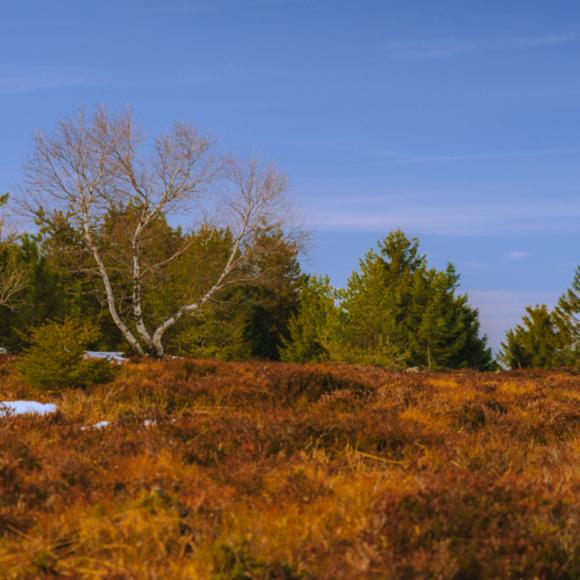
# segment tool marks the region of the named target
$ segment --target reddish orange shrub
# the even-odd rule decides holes
[[[0,418],[0,569],[6,577],[241,578],[457,578],[502,577],[572,578],[580,576],[579,481],[579,375],[564,372],[458,373],[408,374],[350,365],[230,364],[213,361],[174,360],[133,362],[123,369],[114,383],[47,395],[61,409],[55,416]],[[34,397],[5,361],[0,363],[0,399]],[[103,420],[112,422],[104,429],[85,428]]]

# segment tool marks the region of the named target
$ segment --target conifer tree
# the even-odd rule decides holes
[[[289,362],[317,362],[328,360],[331,355],[330,337],[329,336],[333,318],[336,314],[335,301],[335,291],[331,286],[328,276],[309,276],[300,291],[298,312],[289,320],[288,337],[283,339],[280,354],[281,360]]]
[[[400,260],[403,256],[397,252],[392,268],[382,255],[386,250],[380,246],[381,255],[371,249],[360,262],[360,272],[354,272],[348,280],[346,288],[338,293],[339,303],[337,322],[333,329],[334,357],[351,362],[377,364],[394,367],[404,365],[408,358],[404,337],[405,333],[403,322],[404,303],[408,297],[403,290],[408,281],[408,266]]]
[[[552,317],[548,309],[544,304],[533,307],[526,307],[526,313],[522,318],[522,323],[507,332],[505,341],[502,345],[501,360],[511,368],[552,368],[560,365],[559,352],[559,337]]]
[[[360,271],[352,274],[345,290],[339,293],[340,301],[334,344],[337,349],[334,358],[397,367],[416,365],[430,368],[449,367],[488,368],[493,360],[485,338],[479,337],[478,312],[470,307],[465,296],[456,295],[459,278],[452,264],[444,271],[428,268],[425,256],[420,253],[418,239],[409,239],[401,230],[389,234],[378,246],[378,252],[370,251],[360,263]]]
[[[204,357],[215,357],[227,360],[254,359],[279,360],[283,339],[288,336],[288,324],[298,307],[299,293],[303,278],[297,258],[298,246],[284,238],[281,233],[264,231],[255,242],[261,247],[255,252],[256,258],[248,267],[253,270],[249,277],[253,282],[243,287],[231,288],[220,296],[220,300],[214,300],[205,311],[196,317],[182,321],[177,333],[168,339],[168,346],[181,353]],[[222,244],[227,252],[229,240],[226,233],[221,242],[216,238],[211,253],[219,252]]]
[[[413,363],[431,368],[454,366],[455,358],[463,348],[466,341],[464,320],[461,314],[462,300],[453,295],[457,284],[457,276],[453,268],[449,266],[447,272],[426,271],[427,280],[425,296],[426,303],[420,317],[420,321],[416,329],[409,328],[409,334]]]
[[[578,267],[571,287],[565,294],[561,296],[554,310],[551,313],[545,305],[526,308],[526,313],[522,318],[522,323],[517,325],[514,329],[508,331],[500,353],[500,358],[509,368],[524,368],[533,367],[537,368],[576,367],[580,366],[580,267]]]
[[[65,315],[65,304],[63,296],[63,284],[58,273],[50,264],[43,252],[39,236],[34,236],[22,234],[17,241],[13,242],[10,252],[13,267],[17,269],[22,284],[12,298],[16,307],[0,310],[0,334],[2,338],[2,346],[6,347],[13,352],[19,351],[24,345],[23,336],[28,330],[44,323],[50,318],[57,318]]]
[[[303,275],[297,258],[299,246],[286,240],[280,231],[265,232],[254,242],[261,247],[256,253],[257,257],[250,266],[254,271],[263,272],[263,276],[256,276],[254,283],[240,289],[245,309],[243,336],[245,342],[248,346],[251,358],[279,360],[283,340],[288,337],[290,319],[297,313],[300,288],[303,284]],[[275,276],[267,275],[275,271]]]
[[[571,288],[566,291],[560,298],[553,313],[554,323],[561,338],[562,357],[565,364],[571,366],[576,366],[580,365],[580,265],[576,269],[575,276]]]

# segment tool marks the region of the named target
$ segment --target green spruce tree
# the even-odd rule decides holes
[[[500,353],[500,360],[510,368],[537,368],[580,367],[580,267],[578,267],[571,287],[565,294],[561,296],[554,310],[550,312],[546,306],[527,307],[521,323],[507,332]]]
[[[580,265],[576,269],[575,276],[571,288],[567,290],[565,294],[561,296],[553,313],[554,323],[560,336],[561,350],[562,360],[566,366],[580,366]]]
[[[511,368],[552,368],[560,365],[559,350],[559,337],[552,317],[548,309],[544,304],[533,307],[526,307],[526,313],[522,318],[522,323],[507,332],[505,341],[503,342],[500,357],[503,362]]]
[[[331,357],[330,330],[336,315],[335,298],[335,292],[331,285],[328,276],[309,276],[306,280],[300,291],[298,311],[289,321],[287,338],[283,338],[280,353],[281,360],[289,362],[318,362],[327,360]]]
[[[420,253],[418,239],[409,239],[401,230],[389,234],[378,246],[378,252],[370,250],[360,264],[360,271],[352,274],[345,290],[340,293],[339,315],[333,342],[337,347],[336,358],[393,367],[422,366],[429,368],[456,367],[488,368],[491,364],[491,351],[487,346],[485,337],[479,337],[478,312],[470,307],[465,296],[456,295],[459,279],[452,264],[444,271],[428,268],[425,256]]]
[[[253,282],[242,287],[227,289],[200,314],[183,320],[172,335],[173,343],[169,340],[167,345],[182,354],[190,354],[200,357],[215,357],[227,360],[258,359],[278,360],[283,341],[289,334],[288,324],[298,309],[299,294],[303,279],[297,257],[298,251],[297,245],[284,239],[281,232],[264,232],[255,239],[254,259],[248,266],[248,278]],[[217,252],[229,250],[230,238],[226,232],[217,236],[214,232],[210,246],[206,242],[204,246],[214,257]],[[181,266],[187,268],[185,260]]]

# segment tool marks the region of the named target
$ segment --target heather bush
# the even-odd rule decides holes
[[[493,373],[397,373],[374,367],[327,364],[305,365],[178,360],[162,361],[133,361],[112,384],[68,391],[58,399],[60,414],[50,417],[13,417],[0,423],[0,577],[239,578],[576,578],[580,575],[579,491],[577,482],[580,424],[578,375],[570,372],[529,371]],[[35,392],[30,387],[20,386],[7,360],[0,360],[0,398],[18,390],[24,398]],[[93,427],[100,419],[111,422],[103,429]]]
[[[88,385],[108,382],[115,376],[115,368],[109,361],[85,359],[84,355],[86,348],[98,339],[98,332],[95,326],[89,323],[77,321],[67,317],[63,322],[51,322],[32,330],[29,339],[29,345],[18,363],[18,370],[23,379],[31,386],[43,390],[60,389],[71,387],[84,387]]]
[[[305,577],[297,572],[294,567],[285,563],[272,563],[259,561],[252,554],[247,541],[243,541],[233,545],[225,544],[219,544],[216,546],[214,559],[216,571],[215,580],[241,580],[258,578],[282,580],[299,580]]]

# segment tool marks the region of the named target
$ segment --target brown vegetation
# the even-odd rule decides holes
[[[456,373],[396,373],[370,367],[340,365],[228,364],[211,361],[177,360],[137,362],[127,365],[113,383],[44,398],[60,405],[58,415],[0,419],[0,569],[5,577],[208,578],[493,578],[576,578],[580,576],[578,454],[580,384],[576,374],[564,372]],[[8,360],[1,367],[0,400],[40,397],[21,383]],[[83,428],[103,420],[112,422],[105,429]]]

